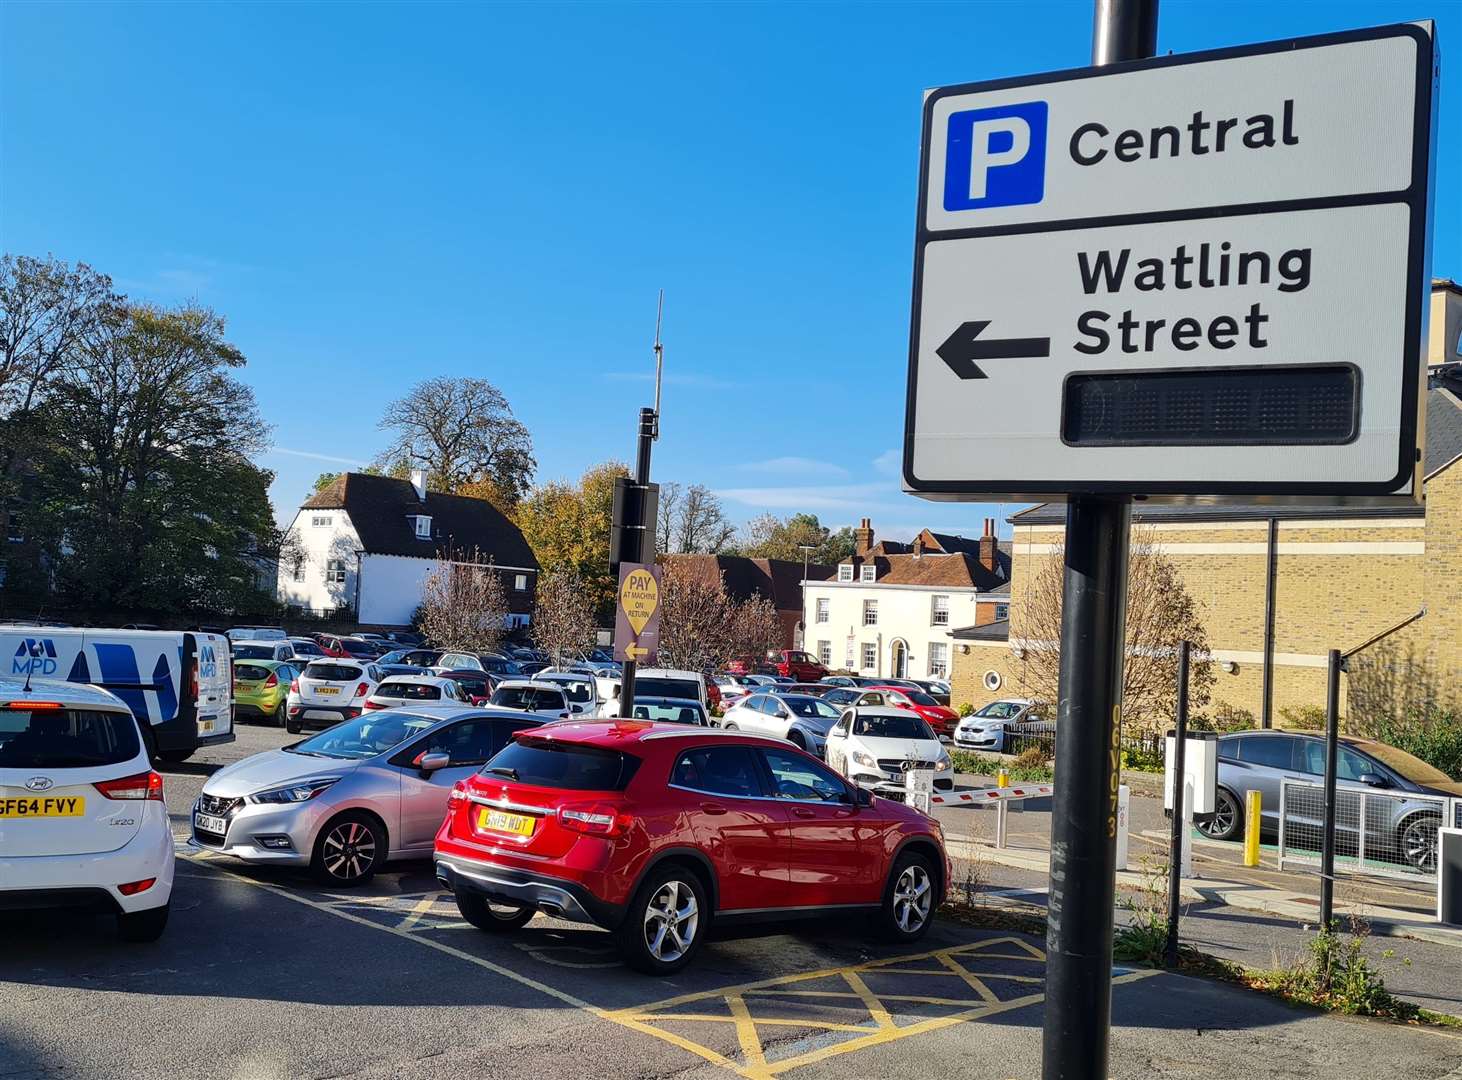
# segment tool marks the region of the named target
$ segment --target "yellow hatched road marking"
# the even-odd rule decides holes
[[[1032,1005],[1044,999],[1043,991],[1004,1001],[953,999],[941,996],[875,993],[862,977],[869,974],[958,976],[954,970],[900,968],[931,959],[949,969],[951,957],[1045,961],[1043,952],[1016,937],[994,938],[928,952],[757,980],[739,985],[685,994],[652,1003],[609,1010],[483,957],[415,932],[422,927],[391,926],[345,910],[344,902],[316,900],[227,869],[206,856],[187,855],[191,861],[205,862],[237,881],[363,927],[411,941],[510,980],[591,1015],[654,1038],[750,1080],[774,1080],[791,1071],[832,1058]],[[757,1019],[746,999],[750,998],[827,998],[861,1002],[877,1027],[781,1017]],[[854,1037],[784,1059],[768,1062],[756,1025],[847,1033]],[[735,1061],[711,1047],[656,1025],[679,1022],[735,1024],[743,1060]],[[894,1002],[954,1007],[958,1012],[897,1027],[886,1004]],[[680,1005],[725,1000],[730,1014],[724,1017],[709,1013],[674,1014],[665,1011]],[[839,977],[848,988],[842,992],[792,988],[802,983]],[[1131,983],[1160,973],[1152,969],[1114,975],[1113,985]],[[419,917],[436,895],[421,896],[407,919]],[[1038,977],[988,974],[982,977],[1038,982]],[[987,952],[996,946],[1011,946],[1027,955]],[[399,896],[369,899],[373,904],[403,899]],[[981,977],[966,970],[969,980]]]

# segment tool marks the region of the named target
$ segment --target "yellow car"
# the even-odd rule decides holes
[[[273,660],[238,660],[233,666],[234,721],[260,720],[283,728],[287,717],[287,698],[291,682],[299,675],[298,669],[287,663]]]

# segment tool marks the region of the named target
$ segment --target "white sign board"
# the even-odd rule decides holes
[[[1103,492],[1173,498],[1263,496],[1380,500],[1414,495],[1423,383],[1435,71],[1431,24],[1397,26],[936,90],[926,98],[904,461],[905,488],[930,498],[1040,497]]]

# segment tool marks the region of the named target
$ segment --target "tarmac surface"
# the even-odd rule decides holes
[[[1002,1080],[1040,1075],[1045,943],[1038,938],[943,920],[913,949],[872,943],[857,920],[716,934],[690,967],[671,979],[652,979],[622,967],[603,931],[539,917],[516,934],[489,935],[465,925],[424,862],[393,867],[360,891],[325,892],[300,874],[252,869],[225,857],[190,852],[179,863],[172,922],[160,943],[141,946],[118,943],[108,921],[45,914],[0,920],[0,1076],[7,1080],[107,1077],[277,1078],[523,1076],[537,1078],[861,1077],[956,1076]],[[1147,970],[1119,968],[1114,973],[1111,1077],[1403,1076],[1420,1080],[1462,1078],[1462,1033],[1353,1020],[1296,1009],[1231,986]],[[244,726],[237,741],[167,771],[166,798],[179,834],[204,776],[221,762],[288,741],[283,732]]]

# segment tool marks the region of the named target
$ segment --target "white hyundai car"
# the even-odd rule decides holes
[[[466,692],[456,680],[438,676],[387,675],[374,689],[363,705],[363,710],[375,710],[432,703],[466,703],[467,697]]]
[[[350,659],[325,658],[309,663],[291,684],[288,696],[286,728],[290,734],[298,734],[307,728],[325,728],[360,715],[381,679],[379,671],[374,664]]]
[[[0,680],[0,886],[0,909],[65,907],[115,915],[120,936],[128,941],[156,941],[168,921],[175,859],[161,776],[152,769],[139,726],[128,706],[112,693],[90,686],[55,680]]]
[[[954,773],[950,756],[926,721],[916,714],[901,709],[867,706],[848,708],[828,732],[824,757],[828,764],[859,786],[870,789],[878,795],[902,801],[905,797],[905,773],[916,768],[934,770],[934,789],[942,791],[952,790]]]

